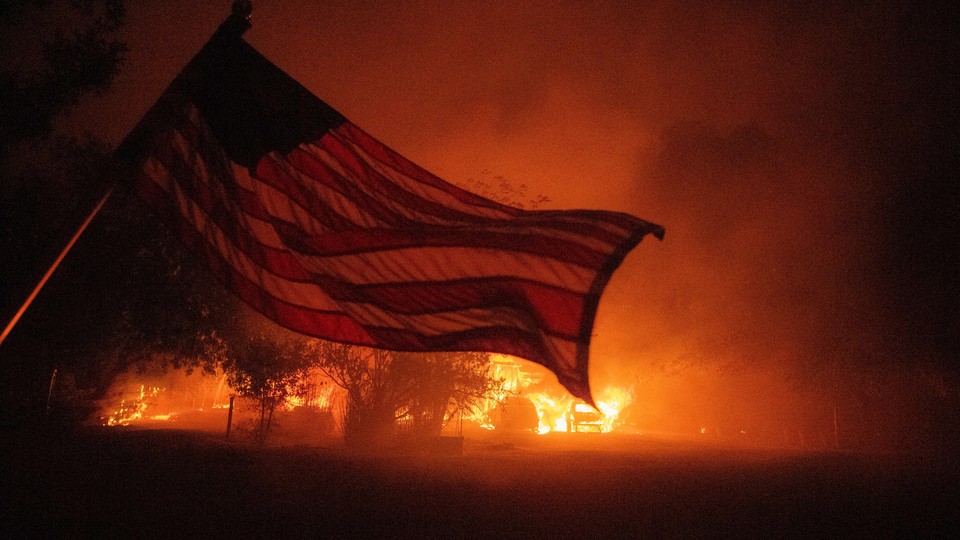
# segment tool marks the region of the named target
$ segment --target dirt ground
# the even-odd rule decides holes
[[[284,537],[433,538],[775,538],[791,537],[916,538],[949,537],[960,512],[958,463],[945,454],[901,454],[803,453],[723,446],[693,441],[661,440],[639,435],[563,434],[465,439],[462,455],[434,455],[412,452],[355,453],[335,444],[258,447],[209,434],[172,430],[92,429],[69,433],[6,433],[2,442],[3,472],[0,538],[78,538],[280,538]]]

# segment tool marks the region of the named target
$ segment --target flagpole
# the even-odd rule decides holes
[[[78,229],[53,263],[19,309],[4,329],[0,337],[0,346],[2,344],[17,323],[71,249],[104,205],[113,192],[114,186],[111,186],[102,197]]]

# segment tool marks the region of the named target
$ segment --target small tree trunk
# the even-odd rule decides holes
[[[266,432],[267,434],[270,430],[272,425],[272,418],[276,407],[274,403],[271,403],[271,405],[269,409],[269,412],[266,427]]]
[[[231,395],[229,398],[229,404],[226,434],[225,439],[229,440],[230,433],[231,429],[232,421],[234,406],[235,396]]]
[[[834,445],[835,449],[839,451],[840,443],[839,439],[838,416],[838,412],[837,408],[836,401],[834,401],[833,406],[833,423]]]
[[[49,387],[47,400],[46,401],[45,414],[49,414],[51,406],[51,401],[55,386],[56,379],[57,379],[58,370],[55,366],[52,371]]]
[[[257,439],[258,443],[263,444],[265,437],[265,428],[266,406],[266,400],[261,398],[260,405],[261,412],[260,416],[259,425],[257,433]]]

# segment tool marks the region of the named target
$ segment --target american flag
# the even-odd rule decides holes
[[[550,369],[572,394],[591,402],[587,373],[591,332],[601,293],[622,258],[648,234],[663,238],[663,228],[627,214],[604,211],[534,211],[518,209],[470,193],[439,178],[385,146],[316,97],[224,26],[182,71],[121,146],[119,154],[136,167],[138,191],[226,286],[250,305],[283,327],[326,340],[399,351],[478,351],[502,353],[534,361]]]

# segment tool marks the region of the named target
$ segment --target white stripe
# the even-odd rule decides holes
[[[232,170],[239,185],[252,192],[254,196],[259,198],[262,207],[269,215],[283,221],[296,224],[302,230],[311,235],[329,234],[333,229],[318,220],[306,209],[294,200],[261,180],[257,177],[249,173],[248,169],[234,163]]]
[[[364,324],[380,327],[403,329],[408,329],[427,336],[436,336],[487,327],[507,327],[516,328],[533,333],[539,333],[541,329],[536,322],[522,316],[514,310],[501,308],[471,308],[424,314],[411,314],[395,313],[380,309],[370,304],[364,304],[343,302],[344,309],[353,317]]]
[[[388,164],[380,161],[366,153],[360,146],[347,136],[335,130],[328,135],[334,137],[352,150],[359,157],[377,171],[408,191],[446,207],[469,214],[497,219],[513,217],[511,215],[496,209],[464,203],[448,192],[425,183],[409,176],[393,168]],[[599,227],[620,236],[628,235],[633,232],[631,228],[625,228],[610,222],[573,216],[565,216],[563,220],[587,224]],[[431,174],[435,178],[441,182],[448,182]],[[407,160],[415,169],[420,167]],[[406,159],[399,155],[398,159]],[[377,144],[383,144],[373,139]]]

